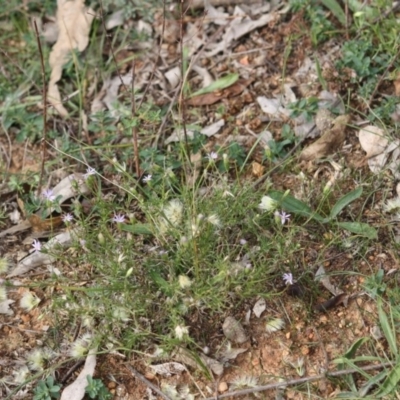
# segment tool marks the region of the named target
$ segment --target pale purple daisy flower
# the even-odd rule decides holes
[[[291,215],[286,213],[285,211],[281,211],[281,212],[276,211],[274,214],[275,216],[280,218],[282,225],[284,225],[290,219]]]
[[[37,252],[41,251],[41,248],[42,246],[39,240],[35,239],[32,244],[33,249]]]
[[[55,200],[55,196],[53,190],[51,189],[45,189],[42,193],[42,195],[45,199],[49,201],[53,201]]]
[[[239,241],[240,245],[244,246],[244,245],[248,244],[247,243],[246,239],[240,239]]]
[[[293,277],[292,273],[284,273],[283,275],[283,279],[286,285],[293,285],[294,281],[293,282]]]
[[[95,169],[91,167],[89,167],[86,169],[86,173],[83,176],[83,177],[86,181],[89,177],[89,176],[96,175],[96,173],[97,173]]]
[[[152,175],[150,174],[143,177],[143,182],[146,183],[147,183],[152,180]]]
[[[209,161],[215,161],[218,157],[218,153],[214,152],[212,152],[208,154],[207,157]]]
[[[114,217],[112,219],[113,222],[118,223],[122,223],[124,222],[126,218],[125,215],[121,214],[118,214],[114,213]]]
[[[63,222],[65,223],[70,222],[74,219],[73,218],[72,214],[68,213],[65,214],[61,217]]]

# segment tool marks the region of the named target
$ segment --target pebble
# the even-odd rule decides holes
[[[228,386],[226,382],[220,382],[218,386],[218,391],[221,393],[226,392],[228,390]]]

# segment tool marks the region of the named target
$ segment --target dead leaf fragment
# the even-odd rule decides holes
[[[328,129],[320,138],[302,151],[300,155],[300,159],[306,161],[310,161],[321,158],[330,154],[336,151],[343,143],[345,139],[345,132],[346,126],[349,121],[349,115],[343,115],[339,116],[334,120],[332,128]]]
[[[253,313],[257,316],[255,317],[260,318],[261,314],[265,311],[266,307],[266,302],[264,298],[260,298],[255,304],[253,308]]]
[[[85,389],[88,384],[87,377],[88,375],[92,377],[94,373],[96,364],[96,349],[91,349],[87,357],[83,368],[75,381],[64,389],[61,396],[61,400],[81,400],[85,395]]]
[[[13,315],[14,315],[14,311],[10,308],[10,304],[14,303],[14,301],[10,299],[3,300],[5,301],[0,302],[0,314]]]
[[[84,0],[58,0],[57,23],[59,32],[57,41],[53,47],[49,57],[49,63],[52,70],[48,87],[48,97],[49,101],[59,113],[62,117],[68,117],[68,112],[61,102],[61,96],[58,88],[57,83],[61,78],[62,74],[62,68],[67,61],[71,50],[76,49],[81,52],[86,48],[89,40],[89,35],[91,24],[96,13],[91,9],[84,6]]]
[[[368,159],[375,156],[380,154],[384,151],[388,144],[388,139],[385,135],[383,129],[373,125],[368,125],[359,131],[358,137],[359,137],[360,144],[363,149],[366,153],[366,158]]]
[[[184,371],[186,371],[186,367],[182,364],[177,362],[168,362],[166,363],[154,365],[150,365],[150,367],[153,371],[154,373],[165,376],[170,377],[168,376],[179,374]]]
[[[240,344],[246,342],[248,339],[245,333],[244,329],[239,321],[232,317],[228,316],[225,320],[222,327],[224,334],[228,340]]]

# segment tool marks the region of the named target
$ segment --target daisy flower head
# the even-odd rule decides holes
[[[70,351],[70,355],[75,358],[80,358],[85,356],[88,352],[91,344],[93,340],[92,336],[89,334],[84,334],[74,342],[72,343]]]
[[[160,221],[160,226],[162,231],[167,231],[170,224],[174,226],[178,226],[181,222],[183,214],[183,204],[177,199],[173,199],[162,209],[165,218],[162,217]]]
[[[9,265],[9,263],[7,259],[5,258],[0,257],[0,274],[5,273],[7,272]]]
[[[22,366],[22,367],[17,370],[13,372],[14,376],[14,382],[18,384],[24,383],[28,378],[30,374],[30,372],[27,366],[25,365]]]
[[[207,221],[211,224],[217,227],[219,227],[221,226],[221,222],[219,218],[216,214],[213,214],[207,217]]]
[[[240,245],[242,245],[243,246],[247,244],[247,240],[243,238],[239,240]]]
[[[209,161],[212,162],[218,159],[218,153],[211,151],[213,152],[211,152],[206,156]]]
[[[113,222],[116,223],[121,223],[125,222],[126,217],[124,216],[126,215],[114,213],[114,217],[112,219]]]
[[[51,202],[55,200],[55,196],[53,190],[51,189],[45,189],[42,193],[43,198],[48,201],[52,201]]]
[[[73,217],[71,213],[67,213],[65,214],[61,217],[63,222],[66,223],[72,222],[73,218]]]
[[[259,205],[258,204],[259,209],[260,209],[267,212],[275,210],[278,204],[277,202],[270,197],[268,196],[263,196]]]
[[[42,247],[42,246],[39,240],[35,239],[32,244],[33,250],[37,252],[40,252]]]
[[[20,307],[24,309],[28,312],[30,311],[39,304],[41,300],[34,294],[31,293],[33,292],[28,291],[26,292],[25,292],[20,301]]]
[[[292,273],[284,273],[283,276],[284,283],[287,285],[293,285],[294,282]]]
[[[45,364],[45,354],[43,350],[41,349],[34,349],[33,351],[28,354],[27,359],[29,368],[34,371],[43,371]]]
[[[389,213],[394,211],[398,211],[400,208],[400,197],[395,197],[395,198],[387,200],[387,201],[383,207],[383,209],[384,211]]]
[[[143,182],[146,183],[150,182],[152,179],[152,175],[150,174],[146,175],[143,177]]]
[[[192,282],[186,275],[179,275],[178,279],[179,283],[179,286],[183,289],[189,288],[191,286]]]
[[[188,335],[189,331],[188,332],[188,327],[179,325],[175,327],[175,335],[178,339],[182,339],[185,335]]]
[[[97,173],[95,169],[91,167],[89,167],[86,169],[86,173],[83,176],[83,177],[86,181],[90,176],[96,175]]]
[[[282,211],[280,212],[276,211],[274,214],[276,219],[278,220],[280,219],[282,225],[283,225],[287,222],[288,222],[291,216],[291,215],[285,212],[286,211]]]
[[[0,303],[6,300],[7,300],[7,292],[5,287],[1,285],[0,288]]]

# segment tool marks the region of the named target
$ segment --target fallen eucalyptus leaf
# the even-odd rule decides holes
[[[245,333],[244,329],[239,321],[238,321],[234,318],[230,316],[228,316],[225,320],[222,327],[224,334],[228,340],[240,344],[245,342],[249,339],[248,338]]]
[[[97,349],[91,349],[87,357],[83,368],[74,382],[65,388],[62,393],[60,400],[80,400],[84,398],[85,394],[85,389],[88,384],[87,377],[88,375],[92,377],[94,373],[96,364],[96,355]]]
[[[253,308],[253,313],[257,316],[255,317],[260,318],[261,314],[265,311],[266,307],[266,302],[264,298],[260,298],[255,304]]]
[[[388,139],[385,135],[384,130],[376,126],[372,125],[368,125],[360,130],[358,134],[359,141],[361,146],[366,153],[366,158],[370,158],[378,155],[382,153],[386,148],[388,144]]]

